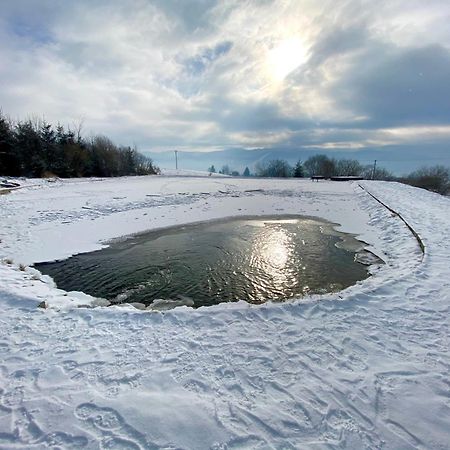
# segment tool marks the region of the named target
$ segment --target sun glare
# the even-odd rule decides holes
[[[305,62],[307,58],[307,52],[301,39],[297,38],[289,38],[281,41],[279,44],[269,51],[268,60],[268,68],[272,78],[277,81],[282,81],[294,70]]]

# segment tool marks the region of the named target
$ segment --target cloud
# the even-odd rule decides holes
[[[410,0],[407,11],[402,0],[371,2],[360,0],[326,1],[298,0],[230,0],[226,2],[210,0],[85,0],[61,2],[43,0],[37,9],[34,1],[19,0],[3,4],[0,22],[0,107],[15,118],[39,113],[54,122],[71,123],[83,118],[85,131],[108,134],[119,143],[135,142],[143,149],[184,146],[201,150],[233,146],[291,147],[360,148],[417,142],[445,141],[449,134],[435,131],[450,126],[449,84],[450,74],[450,8],[445,2]]]
[[[197,76],[201,74],[215,61],[222,56],[229,52],[232,47],[232,42],[228,41],[223,42],[219,43],[213,47],[207,47],[201,50],[196,55],[185,60],[183,63],[185,66],[188,73],[194,76]]]
[[[341,104],[346,108],[351,108],[359,114],[367,115],[370,121],[378,125],[409,124],[437,124],[448,123],[450,116],[450,83],[450,50],[440,45],[435,44],[417,48],[400,48],[392,46],[382,46],[362,55],[358,69],[350,71],[332,87]]]

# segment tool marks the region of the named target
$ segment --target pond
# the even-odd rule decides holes
[[[363,254],[363,244],[350,235],[333,230],[333,224],[311,217],[293,217],[259,218],[242,218],[196,224],[148,232],[110,243],[109,247],[95,252],[80,254],[61,261],[37,264],[36,268],[52,277],[59,288],[69,291],[82,291],[96,297],[105,298],[114,303],[137,302],[152,306],[156,309],[164,309],[181,304],[185,304],[197,307],[232,301],[244,300],[252,303],[261,303],[269,300],[281,301],[306,295],[339,291],[368,277],[367,267],[357,258]]]

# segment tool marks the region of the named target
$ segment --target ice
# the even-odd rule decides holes
[[[150,306],[147,307],[148,310],[163,311],[169,310],[181,306],[187,306],[191,307],[194,306],[194,301],[191,299],[186,297],[181,299],[155,299]]]

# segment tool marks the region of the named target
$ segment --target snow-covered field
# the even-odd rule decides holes
[[[354,183],[312,182],[308,180],[275,180],[205,177],[161,176],[102,180],[26,181],[26,187],[0,196],[0,311],[0,448],[218,449],[259,448],[450,449],[450,241],[450,199],[395,183],[363,182],[366,189],[403,216],[422,238],[426,249],[424,257],[416,240],[404,223]],[[94,300],[80,293],[67,293],[57,289],[49,278],[28,267],[33,262],[51,260],[99,248],[105,240],[150,229],[229,216],[295,214],[317,216],[338,223],[343,231],[357,234],[387,264],[374,271],[374,276],[338,294],[286,303],[252,306],[243,302],[193,310],[184,306],[165,313],[143,312],[130,307],[76,308]],[[43,300],[50,306],[46,309],[36,308]]]

